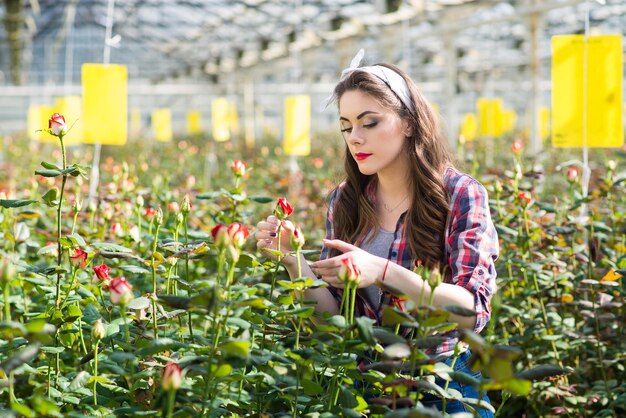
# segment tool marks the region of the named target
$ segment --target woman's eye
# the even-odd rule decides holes
[[[341,132],[344,133],[351,133],[352,129],[351,127],[349,128],[345,128],[341,129]]]
[[[370,129],[376,126],[377,124],[377,122],[372,122],[370,123],[362,125],[366,128]]]

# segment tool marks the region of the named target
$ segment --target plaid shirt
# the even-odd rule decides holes
[[[496,271],[494,263],[498,256],[498,240],[496,230],[491,218],[486,190],[478,181],[450,167],[444,173],[444,184],[450,196],[450,212],[446,227],[444,258],[446,265],[444,282],[464,287],[474,295],[474,308],[476,315],[475,333],[479,333],[489,321],[491,312],[490,299],[496,288]],[[416,261],[412,253],[405,234],[405,213],[400,216],[396,226],[394,240],[389,250],[388,259],[412,271]],[[379,309],[372,307],[364,297],[357,297],[357,313],[375,319],[377,324],[381,323],[382,311],[385,306],[396,306],[403,309],[402,302],[385,292]],[[453,330],[440,335],[447,338],[441,345],[427,352],[434,355],[451,352],[458,341],[458,330]],[[333,220],[334,206],[344,185],[340,185],[331,196],[326,221],[326,239],[334,239]],[[371,201],[375,200],[375,185],[373,181],[367,189],[368,196]],[[337,300],[341,301],[341,290],[330,286],[330,291]],[[328,258],[329,248],[323,246],[320,259]]]

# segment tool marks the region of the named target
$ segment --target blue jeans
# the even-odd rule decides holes
[[[454,370],[458,372],[463,372],[479,380],[482,378],[480,371],[476,372],[471,372],[467,363],[472,355],[469,349],[458,356],[454,365]],[[448,389],[454,389],[461,393],[464,398],[468,398],[479,399],[481,394],[477,388],[455,381],[448,382]],[[434,407],[441,411],[443,407],[441,398],[435,396],[427,393],[421,400],[422,404],[426,407]],[[449,400],[446,405],[446,413],[467,412],[472,411],[459,401],[451,401]],[[483,418],[493,418],[494,414],[490,411],[485,409],[479,409],[479,406],[475,406],[479,416]],[[437,377],[434,383],[443,388],[447,382]],[[442,361],[449,366],[450,366],[454,357],[452,356]],[[483,393],[482,400],[488,403],[491,403],[486,393]]]

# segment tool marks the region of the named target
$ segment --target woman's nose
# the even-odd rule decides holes
[[[357,130],[353,128],[351,132],[349,134],[347,139],[350,144],[362,144],[363,142],[363,138],[360,132]]]

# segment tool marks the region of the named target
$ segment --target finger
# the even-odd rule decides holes
[[[267,239],[257,240],[257,249],[261,250],[261,251],[271,247],[272,245],[272,240]]]
[[[344,283],[335,276],[321,276],[322,280],[336,288],[342,288],[344,287]]]
[[[254,235],[257,240],[261,240],[272,239],[276,237],[277,237],[277,233],[265,230],[261,230],[263,231],[256,231]]]
[[[323,239],[323,242],[326,247],[328,247],[336,249],[345,253],[346,252],[358,249],[359,248],[355,246],[345,242],[345,241],[334,239],[336,240],[333,240]]]
[[[265,221],[262,221],[257,224],[257,230],[265,230],[276,231],[277,227],[277,225],[273,223]]]
[[[322,260],[319,260],[310,264],[312,268],[317,269],[339,268],[342,264],[341,258],[339,257],[333,257],[331,258],[326,259]]]
[[[277,227],[279,224],[280,223],[277,217],[273,215],[271,215],[267,217],[266,221],[271,224]]]

